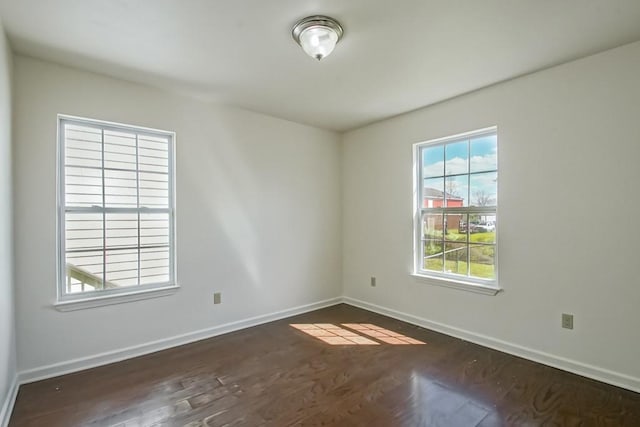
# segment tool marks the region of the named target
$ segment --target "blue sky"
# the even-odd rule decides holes
[[[495,201],[497,197],[497,172],[484,172],[497,169],[497,135],[492,135],[423,148],[423,172],[425,179],[425,187],[444,189],[446,179],[447,185],[447,190],[465,199],[465,207],[470,199],[472,205],[477,204],[478,193],[483,193],[490,196]],[[469,177],[466,175],[450,177],[448,175],[467,174],[470,172],[474,174]]]

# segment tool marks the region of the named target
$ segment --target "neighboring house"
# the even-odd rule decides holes
[[[426,186],[423,190],[423,208],[439,208],[444,207],[444,201],[446,196],[447,207],[464,207],[464,198]],[[462,233],[466,233],[466,222],[461,214],[447,214],[445,221],[445,228],[446,232],[457,229]],[[478,215],[471,219],[472,224],[481,224],[487,226],[484,230],[485,232],[488,228],[491,232],[495,227],[496,215]],[[442,221],[442,217],[438,222],[433,216],[427,220],[427,227],[436,230],[442,230],[442,226],[438,223]],[[471,232],[475,232],[473,226]],[[475,229],[476,233],[479,230]]]
[[[463,207],[464,199],[446,192],[428,187],[423,188],[423,208],[439,208],[444,207],[445,197],[447,202],[446,207]],[[448,232],[449,228],[453,228],[457,229],[462,219],[462,215],[453,215],[449,214],[446,221],[445,232]],[[434,221],[434,218],[430,218],[427,222],[427,227],[436,230],[442,230],[442,226],[441,224],[442,218],[438,221]]]
[[[428,208],[437,208],[444,207],[444,201],[446,197],[448,207],[462,207],[464,199],[458,196],[453,195],[430,187],[425,187],[423,191],[423,207]]]

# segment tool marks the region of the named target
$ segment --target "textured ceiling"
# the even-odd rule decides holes
[[[315,126],[342,131],[447,99],[488,85],[640,39],[640,1],[634,0],[314,0],[13,0],[0,0],[0,15],[13,47],[17,52],[214,101],[232,105]],[[305,55],[290,37],[291,26],[299,19],[310,14],[328,14],[341,22],[346,34],[332,55],[319,63]]]

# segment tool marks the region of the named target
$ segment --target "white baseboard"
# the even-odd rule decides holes
[[[4,401],[0,410],[0,427],[7,427],[10,419],[17,396],[19,386],[18,382],[18,378],[16,374],[13,379],[12,383],[8,391]]]
[[[232,322],[197,331],[184,334],[125,348],[62,362],[20,372],[18,376],[19,384],[24,384],[75,372],[116,362],[190,343],[246,328],[342,303],[342,297],[338,297],[279,311]]]
[[[549,366],[636,392],[640,393],[640,378],[634,377],[577,361],[529,348],[465,330],[453,327],[416,316],[349,297],[343,297],[344,303],[403,321],[461,339]]]

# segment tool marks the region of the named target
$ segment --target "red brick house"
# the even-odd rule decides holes
[[[445,196],[447,203],[447,207],[463,207],[464,198],[429,187],[425,187],[423,190],[423,207],[428,208],[439,208],[444,207]],[[457,229],[462,219],[462,215],[458,214],[449,214],[447,217],[447,225],[445,225],[445,232],[448,233],[449,227]],[[440,221],[430,222],[428,228],[438,230],[442,230],[442,216]],[[432,217],[429,221],[433,221]]]
[[[458,196],[453,195],[430,187],[425,187],[423,190],[423,207],[428,208],[439,208],[444,207],[444,201],[446,195],[447,205],[449,207],[462,207],[464,199]]]

